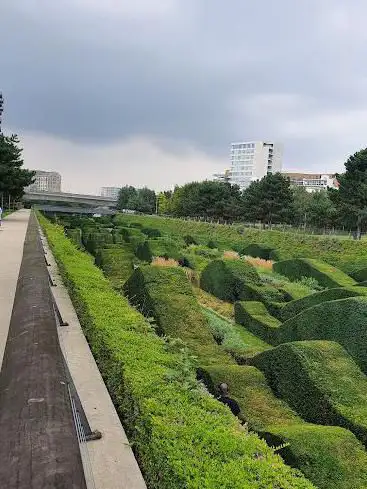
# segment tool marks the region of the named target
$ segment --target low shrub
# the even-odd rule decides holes
[[[281,326],[281,322],[269,313],[263,302],[251,301],[247,301],[243,302],[235,302],[235,322],[246,327],[247,329],[266,342],[272,344],[276,344],[279,327]]]
[[[220,257],[222,253],[217,249],[212,249],[208,247],[206,247],[202,245],[191,245],[189,249],[190,253],[193,253],[200,256],[211,259],[219,258]]]
[[[209,240],[207,244],[207,247],[211,249],[217,249],[219,248],[218,243],[212,240]]]
[[[243,326],[241,326],[223,317],[213,310],[203,307],[202,308],[203,313],[208,321],[210,330],[218,344],[220,344],[224,350],[233,356],[237,363],[244,364],[255,355],[272,347],[251,333]]]
[[[136,256],[140,259],[147,262],[151,263],[153,257],[162,257],[171,258],[177,260],[182,256],[175,242],[168,238],[157,238],[155,239],[150,239],[144,242],[137,245],[136,250]]]
[[[183,354],[176,351],[153,333],[149,324],[126,300],[115,292],[100,270],[94,266],[91,257],[77,249],[63,234],[62,229],[40,218],[41,222],[72,298],[80,320],[101,372],[128,433],[130,443],[134,448],[147,484],[152,489],[194,489],[207,487],[213,489],[259,489],[278,486],[284,489],[310,489],[314,486],[283,463],[265,443],[252,434],[246,435],[240,428],[237,421],[226,408],[200,390],[194,379],[194,369],[187,367]]]
[[[250,264],[241,260],[222,259],[212,261],[202,272],[200,282],[200,286],[206,291],[225,301],[233,302],[245,298],[245,284],[261,285],[260,278],[254,267]]]
[[[311,277],[317,280],[320,285],[327,288],[352,286],[355,285],[355,281],[342,271],[324,262],[318,260],[302,258],[297,259],[293,259],[274,263],[273,267],[274,271],[286,276],[293,280],[300,280],[304,277]]]
[[[351,297],[349,298],[330,301],[319,304],[302,311],[298,314],[284,322],[278,332],[278,343],[282,343],[291,341],[312,340],[318,339],[335,341],[341,344],[355,360],[366,374],[367,372],[367,298],[363,297]]]
[[[86,241],[86,245],[85,246],[88,251],[93,255],[95,255],[98,249],[102,248],[106,245],[109,244],[113,244],[113,238],[111,233],[107,231],[106,232],[90,233]]]
[[[231,359],[219,348],[211,334],[207,320],[203,314],[193,292],[192,287],[183,269],[179,267],[173,268],[163,268],[147,266],[137,269],[126,283],[124,287],[125,294],[129,299],[145,316],[154,318],[159,333],[163,335],[178,338],[185,342],[192,352],[198,357],[199,365],[204,366],[214,363],[232,363]]]
[[[352,433],[343,428],[330,426],[321,426],[304,422],[286,403],[275,396],[269,387],[263,373],[253,366],[212,366],[207,369],[208,377],[205,382],[213,395],[217,395],[216,386],[222,382],[226,382],[229,386],[231,396],[238,402],[241,409],[241,416],[248,422],[249,428],[257,432],[273,446],[284,446],[278,451],[286,462],[299,469],[321,489],[361,489],[366,487],[367,481],[367,473],[366,464],[367,456],[363,446]]]
[[[143,233],[150,238],[157,238],[162,236],[161,232],[157,229],[153,228],[148,228],[144,227],[142,228],[141,229],[142,234]]]
[[[183,238],[184,241],[187,246],[193,245],[197,245],[199,244],[197,240],[193,237],[190,235],[184,235]]]
[[[351,287],[347,288],[333,288],[320,291],[304,297],[300,299],[291,301],[284,305],[282,309],[282,317],[284,321],[291,318],[295,316],[306,309],[316,305],[321,304],[325,302],[357,296],[364,295],[360,292],[358,287]]]
[[[95,261],[96,265],[100,267],[108,278],[110,279],[113,286],[120,290],[123,284],[133,272],[133,264],[136,259],[132,251],[127,249],[124,247],[116,247],[115,244],[113,248],[106,248],[98,250],[96,254]]]
[[[362,268],[354,271],[349,275],[357,282],[363,282],[367,281],[367,267]]]
[[[349,429],[366,445],[367,439],[367,379],[350,356],[338,343],[327,341],[301,341],[294,343],[287,343],[255,356],[252,361],[254,365],[264,372],[270,386],[278,397],[282,398],[298,413],[307,421],[325,425],[336,425]]]
[[[72,228],[74,229],[65,229],[65,233],[68,238],[79,248],[81,249],[83,248],[82,237],[82,233],[81,229],[77,228]]]
[[[274,248],[264,246],[257,244],[254,243],[249,245],[245,246],[240,250],[240,254],[243,255],[250,256],[256,258],[260,258],[266,260],[270,260],[270,253],[276,250],[272,249]]]

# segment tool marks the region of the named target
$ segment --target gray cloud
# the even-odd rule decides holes
[[[364,128],[367,121],[367,69],[363,61],[367,35],[363,23],[367,7],[361,0],[292,1],[288,0],[250,2],[242,0],[138,0],[134,2],[111,0],[66,0],[58,4],[44,0],[5,1],[1,11],[2,57],[0,68],[1,87],[6,97],[6,124],[20,132],[37,133],[91,146],[119,144],[132,138],[144,138],[155,141],[168,151],[184,152],[185,147],[196,148],[214,158],[222,157],[224,166],[230,140],[276,138],[285,143],[287,166],[325,170],[340,165],[346,155],[364,145]]]

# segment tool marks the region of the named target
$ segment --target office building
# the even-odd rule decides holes
[[[272,142],[255,141],[257,142],[246,142],[232,143],[231,148],[231,159],[230,182],[237,185],[242,189],[246,188],[254,181],[259,180],[269,173],[274,173],[281,172],[282,166],[283,148],[281,144]]]
[[[101,196],[103,197],[107,197],[112,198],[117,200],[119,195],[120,189],[121,188],[113,187],[102,187],[101,190]]]
[[[61,176],[58,172],[44,171],[36,170],[36,175],[35,173],[34,182],[30,186],[26,188],[26,191],[37,192],[61,192]]]
[[[230,176],[231,174],[229,169],[227,169],[223,171],[225,172],[219,173],[217,173],[213,175],[213,180],[216,181],[226,183],[226,182],[230,182],[231,176]]]
[[[326,190],[328,187],[336,189],[339,188],[339,184],[337,180],[335,174],[314,174],[300,173],[284,172],[283,175],[289,177],[292,186],[300,186],[305,188],[309,192],[313,192],[322,190]]]

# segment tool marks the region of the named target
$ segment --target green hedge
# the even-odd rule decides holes
[[[124,287],[125,294],[130,300],[144,315],[155,319],[159,333],[164,335],[181,339],[198,358],[200,367],[214,363],[235,363],[216,343],[210,331],[207,319],[203,314],[194,294],[190,283],[183,269],[177,268],[145,266],[137,269],[126,283]]]
[[[80,228],[74,228],[70,229],[65,229],[65,233],[68,238],[79,248],[81,249],[83,248],[82,237],[82,232]]]
[[[136,259],[134,253],[125,247],[101,249],[97,251],[95,261],[96,265],[100,267],[108,278],[111,280],[113,286],[120,289],[123,284],[133,272],[133,264]]]
[[[113,244],[113,238],[111,233],[107,231],[105,232],[100,232],[90,233],[86,241],[86,245],[85,246],[88,251],[93,255],[95,255],[98,249],[102,248],[106,245],[111,244]]]
[[[236,323],[243,325],[250,331],[268,343],[272,344],[276,344],[278,336],[278,332],[281,325],[280,321],[270,314],[265,306],[262,302],[250,301],[243,302],[235,302],[235,319]]]
[[[263,352],[253,358],[252,363],[263,371],[271,387],[278,397],[284,399],[298,413],[307,421],[325,425],[336,425],[350,429],[366,446],[367,438],[367,378],[348,354],[337,342],[320,341],[304,341],[283,344],[274,349]]]
[[[332,288],[317,292],[303,298],[289,302],[282,308],[281,316],[284,321],[295,316],[304,310],[316,305],[326,302],[351,297],[363,295],[367,294],[367,288],[361,287],[350,287],[348,288]],[[363,292],[359,291],[363,288]]]
[[[215,311],[206,307],[201,306],[203,313],[207,319],[212,334],[217,342],[221,345],[224,350],[232,355],[238,364],[246,364],[251,357],[272,347],[248,331],[242,326],[235,323],[220,315]]]
[[[282,261],[274,263],[273,268],[274,271],[293,280],[299,280],[303,277],[311,277],[317,280],[317,281],[321,286],[329,288],[336,287],[346,287],[355,285],[355,281],[342,271],[324,262],[318,260],[305,258],[301,258],[297,259],[294,259]]]
[[[363,282],[367,281],[367,267],[364,267],[364,268],[353,271],[350,275],[355,281],[359,282]]]
[[[142,260],[150,263],[154,257],[164,257],[171,258],[177,260],[180,258],[181,254],[179,249],[176,244],[172,239],[166,238],[158,238],[154,239],[149,239],[144,242],[137,245],[136,250],[136,256]]]
[[[364,372],[367,373],[367,298],[363,297],[351,297],[349,298],[325,302],[307,309],[301,312],[283,323],[278,332],[278,343],[282,343],[290,341],[311,340],[321,339],[322,340],[331,340],[340,343],[356,361]]]
[[[246,293],[245,284],[261,285],[260,278],[255,268],[248,262],[240,260],[224,259],[221,260],[215,260],[208,264],[201,274],[200,283],[201,288],[222,300],[233,302],[240,300],[246,297]]]
[[[275,258],[270,258],[270,255],[274,256],[275,251],[274,249],[270,247],[264,246],[254,243],[251,244],[246,246],[244,246],[240,251],[239,249],[240,254],[244,255],[248,255],[257,258],[257,257],[263,259],[268,260],[273,259]]]
[[[72,243],[64,237],[62,229],[40,218],[63,277],[68,287],[82,325],[102,374],[124,424],[148,486],[152,489],[196,489],[200,488],[223,489],[259,489],[280,487],[284,489],[312,489],[312,485],[288,467],[257,436],[244,434],[234,417],[228,413],[227,409],[201,391],[195,382],[194,371],[189,370],[182,354],[171,351],[171,347],[153,333],[147,321],[129,305],[127,301],[115,292],[100,270],[94,266],[91,257],[76,249]]]
[[[320,489],[361,489],[367,487],[367,470],[366,466],[367,456],[364,448],[352,433],[343,428],[330,426],[320,426],[304,422],[285,402],[277,398],[270,389],[262,372],[252,366],[212,366],[207,369],[208,376],[207,383],[209,390],[217,396],[215,386],[224,381],[229,385],[231,396],[236,399],[240,406],[242,414],[252,430],[256,431],[273,446],[288,445],[279,451],[283,458],[291,465],[300,469]]]
[[[300,258],[310,256],[316,256],[320,259],[337,267],[348,273],[367,266],[367,248],[363,240],[359,241],[334,238],[326,236],[314,236],[301,234],[294,232],[287,232],[272,230],[264,230],[249,228],[239,225],[230,226],[162,217],[153,216],[126,216],[122,216],[122,221],[127,224],[133,221],[138,222],[145,227],[151,227],[158,228],[163,234],[184,236],[190,234],[200,243],[205,244],[210,240],[215,241],[220,249],[239,249],[254,243],[263,246],[275,249],[276,257],[272,252],[270,258],[276,260],[286,260],[292,258]]]

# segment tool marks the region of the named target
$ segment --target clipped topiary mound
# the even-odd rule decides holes
[[[283,320],[285,321],[295,316],[304,310],[319,304],[330,301],[363,295],[367,295],[367,288],[363,287],[350,287],[348,288],[333,288],[314,293],[297,300],[291,301],[284,305],[281,315]]]
[[[83,248],[82,237],[82,232],[80,228],[74,228],[70,229],[65,229],[65,233],[68,238],[79,248],[81,249]]]
[[[365,267],[350,273],[350,275],[355,281],[360,282],[366,282],[367,280],[367,267]]]
[[[93,255],[95,255],[98,249],[102,248],[106,245],[109,244],[113,244],[113,239],[112,234],[108,231],[103,231],[105,232],[99,231],[101,232],[90,233],[86,241],[86,249]]]
[[[335,341],[339,343],[343,346],[359,365],[364,372],[367,373],[367,298],[361,297],[352,297],[349,298],[325,302],[307,309],[283,323],[278,332],[278,344],[291,341],[312,340],[318,339]]]
[[[272,248],[254,243],[247,246],[243,247],[241,251],[240,252],[241,255],[246,255],[267,260],[273,259],[274,258],[270,258],[270,254],[274,251],[276,251]]]
[[[124,247],[116,247],[119,245],[109,245],[113,248],[98,249],[95,260],[96,265],[100,267],[108,278],[111,280],[112,285],[116,288],[120,289],[123,284],[133,272],[133,264],[135,257],[132,251]]]
[[[274,263],[273,268],[274,271],[291,279],[292,280],[299,280],[305,277],[311,277],[317,280],[317,281],[321,286],[329,288],[336,287],[346,287],[355,285],[356,283],[352,278],[340,270],[324,262],[307,258],[298,258]]]
[[[150,239],[141,243],[137,245],[136,250],[136,256],[140,259],[147,262],[151,263],[154,257],[162,257],[171,258],[177,260],[181,257],[180,251],[176,244],[174,240],[167,238],[158,238],[154,239]]]
[[[221,260],[215,260],[208,264],[201,274],[200,285],[202,289],[214,295],[220,299],[231,302],[244,299],[246,296],[245,284],[261,285],[260,278],[255,268],[248,262],[240,260],[223,259]]]
[[[158,328],[159,333],[168,336],[179,338],[185,342],[193,353],[198,357],[200,366],[204,366],[216,363],[230,364],[235,362],[216,343],[210,331],[208,323],[200,308],[184,270],[178,267],[172,268],[144,266],[136,270],[125,284],[124,289],[126,295],[129,299],[145,316],[154,318]]]
[[[263,302],[249,301],[243,302],[235,302],[235,319],[236,323],[243,325],[250,331],[268,343],[273,344],[277,343],[278,332],[281,322],[269,313]]]
[[[320,426],[304,422],[286,403],[275,396],[269,387],[263,373],[255,367],[247,366],[212,366],[207,369],[208,377],[206,381],[207,386],[213,395],[217,395],[216,386],[222,382],[226,382],[229,386],[231,396],[239,403],[243,417],[248,423],[250,429],[255,431],[271,445],[276,446],[289,444],[283,448],[279,452],[286,462],[299,469],[320,489],[363,489],[367,483],[367,471],[366,466],[367,456],[363,446],[350,431],[339,427],[327,426]]]
[[[366,446],[367,438],[367,378],[361,371],[352,358],[338,343],[329,341],[303,341],[292,343],[287,343],[259,354],[252,359],[252,363],[263,371],[268,381],[270,386],[277,395],[287,401],[291,407],[307,421],[325,425],[337,425],[350,429]]]

